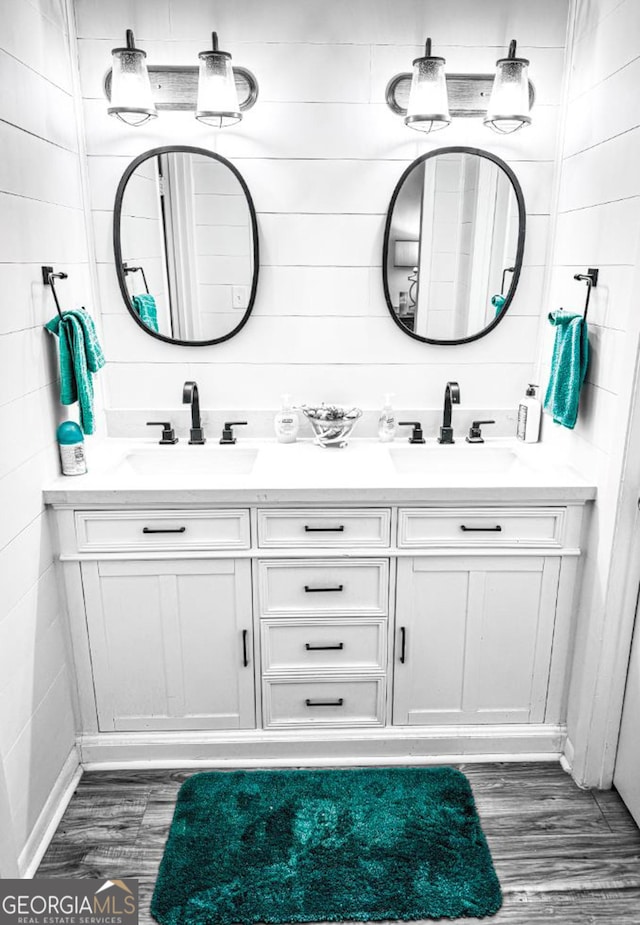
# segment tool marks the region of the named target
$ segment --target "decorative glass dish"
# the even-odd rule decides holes
[[[327,406],[323,404],[319,407],[301,406],[300,408],[310,422],[316,436],[315,442],[322,447],[343,447],[347,445],[348,439],[357,421],[362,416],[362,410],[357,408],[346,409],[336,406]]]

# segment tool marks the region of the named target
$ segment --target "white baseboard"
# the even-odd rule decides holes
[[[21,879],[30,879],[34,876],[45,852],[76,789],[83,772],[81,765],[77,747],[73,747],[57,779],[26,843],[18,858],[18,867]]]
[[[572,742],[568,736],[566,736],[563,753],[560,759],[561,766],[568,774],[572,775],[574,760],[574,747]]]
[[[138,768],[341,766],[376,764],[427,764],[522,761],[560,761],[564,748],[567,729],[562,725],[505,725],[491,726],[394,727],[375,730],[297,730],[293,732],[267,732],[259,730],[213,733],[113,733],[83,736],[79,741],[82,764],[86,770]]]

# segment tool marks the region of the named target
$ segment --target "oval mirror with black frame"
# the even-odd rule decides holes
[[[116,194],[113,234],[116,269],[122,296],[134,320],[150,335],[166,342],[197,346],[221,343],[236,335],[247,322],[255,301],[259,268],[259,250],[256,214],[250,192],[241,174],[228,160],[205,149],[186,146],[166,146],[149,150],[135,159],[124,172]]]
[[[389,310],[395,322],[409,336],[426,343],[454,345],[468,343],[486,335],[503,319],[514,297],[522,266],[526,227],[524,196],[514,172],[498,157],[481,149],[456,146],[439,148],[417,158],[404,172],[393,193],[386,220],[382,261],[384,291]]]

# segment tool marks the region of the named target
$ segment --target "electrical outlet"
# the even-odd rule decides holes
[[[237,285],[232,287],[232,305],[234,309],[246,309],[248,304],[248,287],[243,285]]]

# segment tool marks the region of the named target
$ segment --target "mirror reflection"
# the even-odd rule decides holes
[[[418,160],[410,167],[397,187],[387,220],[384,260],[386,296],[389,307],[397,321],[413,336],[430,341],[455,343],[482,336],[506,310],[514,294],[520,270],[524,240],[524,210],[521,191],[509,169],[490,157],[464,149],[446,149]]]
[[[257,236],[254,210],[245,185],[237,172],[228,162],[201,149],[165,148],[151,152],[133,163],[123,178],[116,203],[115,226],[116,261],[121,287],[130,311],[151,334],[180,343],[209,343],[227,339],[243,325],[252,306],[257,279]]]

